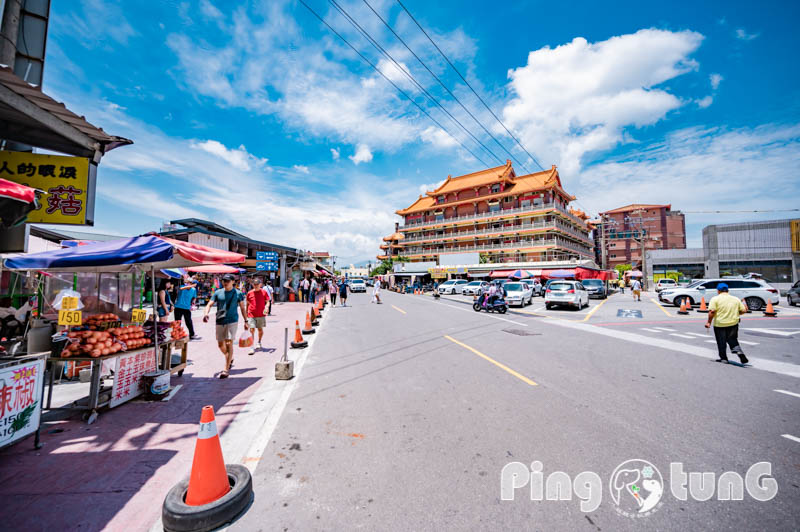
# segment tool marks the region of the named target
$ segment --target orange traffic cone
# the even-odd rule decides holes
[[[187,505],[194,506],[204,505],[217,500],[229,492],[231,488],[226,470],[215,420],[213,406],[204,406],[201,414],[200,427],[196,444],[189,483],[185,501]]]
[[[681,301],[680,308],[677,313],[683,315],[689,314],[688,313],[686,306],[686,300],[684,299],[682,300]]]
[[[315,329],[313,328],[312,323],[310,316],[310,315],[307,311],[306,316],[306,318],[305,329],[302,330],[302,334],[306,335],[313,334],[315,333]]]
[[[700,307],[697,311],[701,313],[708,313],[708,311],[704,297],[701,297],[701,300]]]
[[[764,315],[768,317],[776,317],[777,313],[774,309],[772,304],[770,300],[769,302],[768,300],[766,310],[764,311]]]
[[[293,342],[291,342],[291,348],[303,348],[307,347],[308,343],[303,338],[300,329],[299,322],[300,321],[296,320],[296,327],[295,338]]]
[[[314,326],[318,325],[318,321],[321,314],[319,314],[316,308],[312,308],[311,311],[311,325]]]
[[[690,298],[687,297],[686,300],[686,311],[689,312],[693,310],[692,303],[690,299]]]

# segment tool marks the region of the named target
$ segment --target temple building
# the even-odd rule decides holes
[[[395,212],[403,218],[402,225],[398,224],[393,235],[383,239],[381,259],[402,257],[411,262],[440,262],[441,255],[451,255],[448,261],[462,264],[485,263],[536,263],[560,261],[593,261],[594,253],[585,214],[568,206],[575,198],[563,189],[556,167],[537,173],[517,176],[511,162],[504,165],[457,177],[449,177],[437,188],[422,195],[409,207]],[[459,254],[463,254],[463,262],[458,261]]]

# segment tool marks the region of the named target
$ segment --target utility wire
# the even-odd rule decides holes
[[[488,166],[485,162],[446,129],[409,95],[390,79],[374,64],[360,52],[344,37],[340,34],[303,0],[297,0],[306,8],[333,33],[343,41],[349,47],[363,60],[369,65],[398,91],[413,104],[435,124],[457,142],[477,160],[481,162],[483,165]]]
[[[469,88],[498,122],[519,146],[533,161],[542,171],[544,168],[537,160],[521,143],[517,138],[504,124],[491,109],[488,105],[481,97],[436,44],[430,36],[404,5],[401,0],[397,0],[398,3],[438,51],[449,65]]]
[[[345,9],[340,6],[336,0],[328,0],[330,4],[334,6],[373,46],[386,57],[426,96],[459,126],[467,134],[488,153],[502,164],[503,160],[499,157],[474,135],[455,117],[443,106],[418,82],[414,76],[410,73],[365,30],[353,19]]]
[[[423,61],[410,47],[406,42],[371,5],[367,0],[362,0],[375,15],[404,46],[439,84],[482,129],[488,135],[506,152],[511,159],[515,159],[526,173],[530,173],[523,163],[517,158],[502,144],[499,141],[465,106],[456,96],[442,81]]]

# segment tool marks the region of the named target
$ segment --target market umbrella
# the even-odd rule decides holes
[[[508,278],[523,279],[531,277],[531,276],[528,271],[524,270],[519,270],[519,269],[512,272],[508,275]]]
[[[38,207],[38,202],[36,196],[37,189],[0,178],[0,225],[6,228],[18,225],[25,221],[29,212]]]
[[[642,277],[643,275],[641,271],[637,270],[634,270],[629,272],[629,277],[636,277],[634,278]]]

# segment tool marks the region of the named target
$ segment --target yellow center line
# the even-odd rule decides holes
[[[675,317],[669,313],[660,303],[651,297],[649,299],[661,309],[669,318]]]
[[[526,383],[532,386],[536,386],[538,384],[510,368],[473,348],[447,335],[443,337],[463,347],[514,376]]]
[[[407,314],[406,311],[403,310],[399,308],[394,305],[391,305],[394,309],[402,313],[403,314]]]
[[[596,311],[601,307],[608,301],[610,297],[613,297],[613,295],[609,296],[592,309],[581,321],[585,322],[589,320]]]

